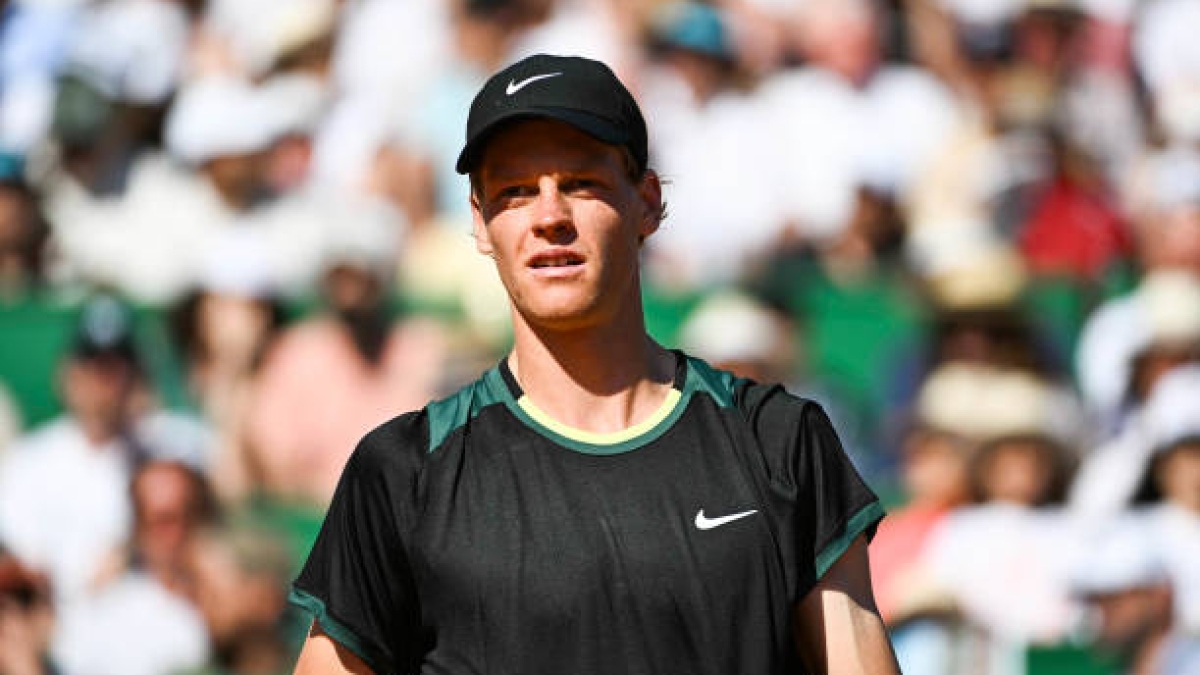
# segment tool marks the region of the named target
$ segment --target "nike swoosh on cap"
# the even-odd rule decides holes
[[[562,72],[550,73],[532,76],[517,83],[511,80],[506,89],[506,95],[511,96],[529,84],[536,81],[562,75]]]
[[[707,518],[704,513],[704,509],[700,509],[695,518],[695,526],[701,530],[706,530],[714,528],[756,513],[757,509],[715,518]]]

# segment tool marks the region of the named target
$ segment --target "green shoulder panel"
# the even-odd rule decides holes
[[[497,370],[493,368],[478,380],[464,387],[454,394],[444,399],[431,403],[427,407],[430,440],[427,451],[432,454],[439,448],[449,435],[475,417],[485,408],[491,405],[503,402],[506,389]]]
[[[697,392],[707,393],[717,402],[720,407],[732,407],[735,401],[736,389],[747,381],[728,372],[716,369],[702,360],[688,355],[689,376],[685,386],[685,395]]]

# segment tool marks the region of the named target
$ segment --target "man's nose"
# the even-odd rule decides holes
[[[561,236],[561,233],[573,229],[573,224],[570,206],[566,197],[559,189],[556,181],[551,177],[544,177],[539,180],[538,194],[534,207],[534,228],[536,233],[542,236],[550,237]]]

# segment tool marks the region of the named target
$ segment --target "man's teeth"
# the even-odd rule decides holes
[[[567,266],[572,266],[580,264],[580,261],[574,258],[554,258],[552,259],[540,259],[533,264],[535,268]]]

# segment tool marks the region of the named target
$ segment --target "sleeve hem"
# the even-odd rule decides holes
[[[815,571],[817,580],[821,579],[838,559],[843,555],[855,538],[867,531],[871,537],[874,526],[884,517],[884,512],[879,502],[875,501],[862,508],[847,521],[842,534],[824,547],[816,557]]]
[[[386,675],[393,671],[384,667],[386,660],[374,649],[351,629],[330,615],[323,600],[304,590],[293,586],[289,593],[288,602],[310,614],[314,621],[318,622],[325,633],[338,643],[348,649],[366,663],[376,675]]]

